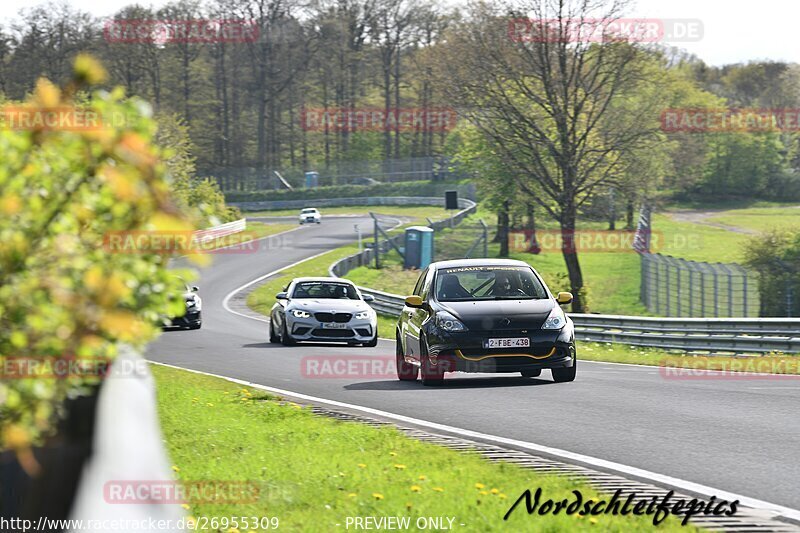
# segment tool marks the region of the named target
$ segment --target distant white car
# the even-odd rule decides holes
[[[305,223],[312,223],[321,224],[321,215],[319,211],[315,208],[303,208],[299,216],[299,222],[301,225]]]

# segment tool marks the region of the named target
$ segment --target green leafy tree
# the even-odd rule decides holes
[[[759,273],[760,315],[766,317],[800,316],[800,230],[776,230],[751,238],[745,246],[745,265]]]
[[[193,154],[193,147],[187,127],[182,119],[178,115],[170,114],[157,117],[158,125],[155,140],[156,144],[164,148],[164,163],[168,171],[168,177],[176,202],[183,208],[197,216],[199,226],[217,225],[222,222],[227,222],[241,218],[241,214],[237,208],[226,206],[224,197],[216,181],[209,178],[197,178],[196,173],[195,158]]]

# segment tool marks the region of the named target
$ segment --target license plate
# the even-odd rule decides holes
[[[484,348],[525,348],[530,347],[530,339],[527,337],[522,337],[520,338],[491,338],[484,341]]]
[[[323,329],[346,329],[348,324],[344,323],[323,323]]]

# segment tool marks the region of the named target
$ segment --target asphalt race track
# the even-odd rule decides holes
[[[394,342],[381,340],[376,348],[323,345],[302,345],[290,348],[267,343],[267,322],[235,314],[223,308],[223,300],[235,289],[270,272],[355,240],[353,224],[360,223],[368,236],[371,219],[326,217],[321,225],[304,227],[271,239],[259,252],[248,254],[217,254],[212,265],[202,270],[199,285],[203,303],[204,324],[200,331],[169,331],[148,349],[147,357],[151,360],[235,378],[299,393],[359,405],[447,425],[557,448],[655,472],[800,510],[800,380],[791,378],[711,379],[667,379],[654,367],[580,362],[576,382],[555,385],[546,370],[539,379],[450,374],[441,388],[422,387],[421,383],[402,383],[390,377],[335,379],[303,376],[302,358],[309,356],[394,356]],[[229,307],[247,313],[240,301],[233,297]]]

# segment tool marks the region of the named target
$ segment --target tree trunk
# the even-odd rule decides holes
[[[634,222],[635,214],[634,203],[632,199],[629,199],[626,204],[626,229],[631,230],[635,230]]]
[[[500,250],[499,257],[507,257],[509,254],[509,219],[510,201],[507,200],[502,203],[501,209],[498,213],[498,239],[500,243]]]
[[[191,120],[191,112],[189,103],[191,100],[190,93],[191,95],[190,82],[190,59],[188,50],[184,50],[182,56],[182,78],[183,88],[184,110],[185,119],[187,124],[190,124]]]
[[[391,111],[391,71],[392,53],[390,48],[389,50],[385,51],[383,57],[383,73],[384,111],[387,117]],[[391,131],[387,128],[383,128],[384,146],[384,159],[387,160],[392,157],[392,146]]]
[[[532,203],[527,203],[527,237],[529,245],[528,248],[528,252],[534,254],[539,254],[541,251],[536,235],[535,212],[535,205]]]
[[[560,225],[562,234],[562,254],[564,258],[569,278],[571,291],[573,295],[572,312],[577,313],[581,313],[585,312],[585,303],[582,298],[583,278],[578,256],[575,240],[576,210],[573,205],[566,208],[560,221]]]
[[[612,231],[616,229],[616,219],[617,215],[616,210],[616,204],[615,191],[612,187],[609,192],[609,230]]]
[[[329,171],[331,163],[331,142],[328,122],[326,119],[324,127],[324,140],[325,168],[326,172]],[[323,106],[325,112],[327,112],[329,104],[328,89],[328,76],[323,73],[322,84]]]
[[[396,45],[397,45],[394,69],[395,70],[394,81],[395,105],[394,113],[397,113],[397,118],[399,118],[399,111],[401,106],[400,95],[400,89],[401,59],[402,55],[401,50],[401,38],[398,30]],[[401,157],[400,152],[400,130],[399,121],[394,124],[396,124],[394,138],[394,157],[399,159]]]

